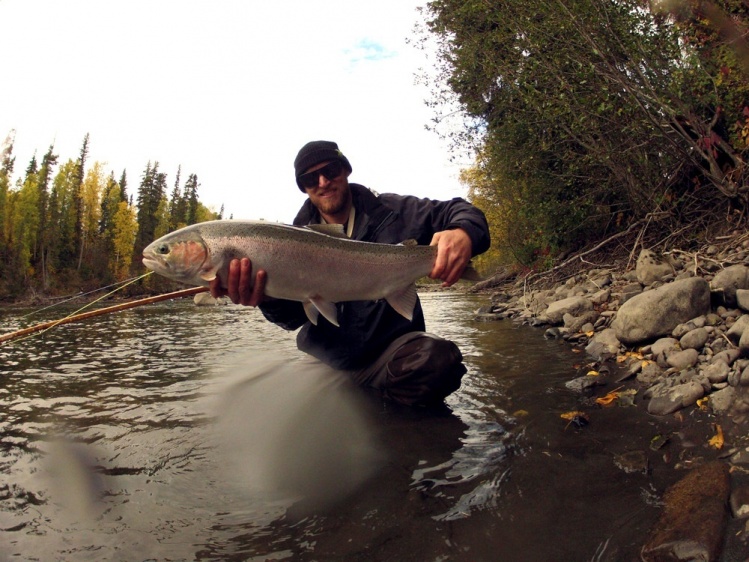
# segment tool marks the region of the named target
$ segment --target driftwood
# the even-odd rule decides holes
[[[476,283],[467,291],[471,293],[482,291],[500,285],[509,280],[513,279],[517,276],[517,272],[513,271],[510,268],[504,267],[489,278]]]
[[[70,316],[57,320],[45,322],[20,330],[0,336],[0,343],[37,332],[60,325],[82,320],[89,318],[132,308],[139,306],[176,298],[193,295],[208,291],[208,287],[194,287],[182,290],[128,302],[75,315]]]

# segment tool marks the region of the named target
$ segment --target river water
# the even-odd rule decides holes
[[[190,300],[155,304],[68,325],[0,347],[0,560],[402,560],[613,561],[636,559],[645,534],[659,515],[658,498],[672,477],[667,472],[623,470],[617,459],[632,449],[643,450],[653,433],[646,418],[630,415],[626,408],[606,408],[581,429],[559,416],[580,407],[580,398],[563,384],[584,369],[585,357],[563,342],[544,340],[542,331],[505,321],[482,323],[472,320],[481,300],[452,293],[425,293],[422,297],[429,330],[459,343],[468,369],[461,389],[448,398],[444,411],[398,408],[300,362],[292,335],[266,322],[257,310],[235,306],[195,307]],[[60,309],[21,319],[28,310],[0,310],[3,332],[66,314]]]

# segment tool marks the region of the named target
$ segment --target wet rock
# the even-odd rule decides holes
[[[638,473],[647,474],[649,469],[648,459],[645,451],[639,450],[634,451],[628,451],[619,455],[615,455],[614,460],[615,465],[626,473]]]
[[[690,349],[701,350],[707,342],[709,338],[709,334],[706,328],[697,328],[688,332],[682,336],[679,342],[682,349]]]
[[[695,277],[671,283],[635,296],[621,306],[612,325],[619,340],[628,345],[635,344],[668,334],[679,324],[708,312],[710,308],[710,294],[708,282],[699,277]]]
[[[661,377],[663,370],[654,362],[649,362],[643,365],[637,376],[637,381],[646,386],[649,386],[653,384]]]
[[[568,313],[574,316],[580,315],[582,313],[592,310],[593,306],[591,302],[586,298],[581,296],[575,296],[550,303],[546,310],[545,315],[551,324],[561,324],[564,314]]]
[[[724,463],[712,462],[696,468],[691,471],[681,480],[668,489],[664,495],[664,510],[641,551],[642,560],[646,562],[681,561],[716,561],[720,553],[727,513],[725,506],[727,501],[730,487],[728,468]]]
[[[726,268],[716,274],[710,284],[711,289],[714,291],[722,292],[724,304],[730,307],[736,306],[736,291],[739,289],[749,289],[749,267],[741,264],[737,264]]]
[[[693,380],[685,383],[673,385],[660,383],[650,387],[646,393],[646,397],[650,397],[647,409],[650,414],[657,415],[667,415],[686,407],[693,405],[696,401],[704,396],[705,391],[702,385],[697,381]]]
[[[577,392],[584,392],[597,386],[601,383],[597,379],[597,377],[585,375],[566,382],[565,385],[567,389]]]
[[[680,371],[696,365],[699,357],[699,352],[695,349],[687,349],[674,352],[668,355],[666,360],[668,365]]]
[[[649,285],[657,281],[663,281],[667,275],[673,275],[674,271],[672,265],[661,258],[652,251],[647,249],[643,249],[638,258],[635,269],[638,281],[644,285]]]
[[[586,352],[598,361],[602,361],[617,354],[620,347],[620,343],[615,334],[614,329],[608,328],[595,334],[586,348]]]
[[[732,492],[730,498],[730,506],[733,517],[739,519],[745,519],[749,518],[749,485],[745,482],[736,486]]]
[[[474,316],[474,320],[480,322],[491,322],[501,320],[504,318],[504,315],[500,313],[478,313]]]
[[[605,361],[616,355],[617,351],[612,349],[607,345],[601,342],[592,341],[584,348],[587,354],[596,361],[601,362]]]

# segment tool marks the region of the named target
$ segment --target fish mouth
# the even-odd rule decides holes
[[[156,271],[159,269],[169,269],[169,264],[155,255],[143,253],[142,263],[145,267],[152,271]]]

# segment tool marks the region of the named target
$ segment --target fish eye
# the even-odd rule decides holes
[[[160,244],[156,249],[157,253],[160,254],[164,255],[169,254],[169,245],[167,244]]]

